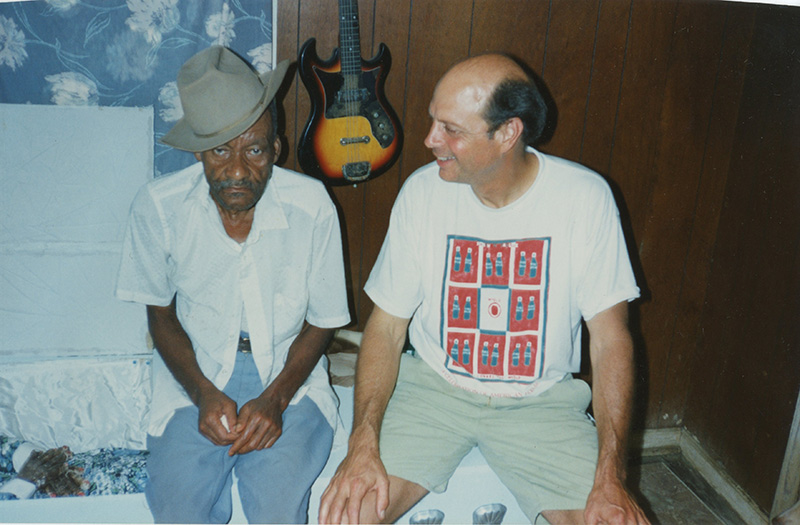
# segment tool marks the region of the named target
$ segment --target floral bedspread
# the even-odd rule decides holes
[[[97,450],[81,453],[76,453],[68,463],[72,466],[84,469],[83,476],[91,484],[86,496],[99,495],[106,495],[127,494],[143,492],[147,481],[146,467],[147,451],[115,448],[102,448]],[[22,442],[0,435],[0,484],[16,476],[12,461],[12,455]],[[12,495],[0,493],[0,500],[9,499],[15,499]],[[47,498],[48,496],[37,491],[32,498]]]

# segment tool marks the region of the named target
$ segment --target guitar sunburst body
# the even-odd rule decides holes
[[[299,74],[309,93],[312,107],[298,146],[298,160],[305,173],[324,179],[335,186],[366,181],[386,172],[398,158],[402,148],[403,136],[398,118],[385,98],[383,88],[391,63],[389,49],[381,43],[377,54],[372,60],[362,60],[358,40],[357,11],[353,1],[340,1],[340,47],[335,49],[330,59],[324,62],[317,56],[315,39],[309,39],[301,48],[299,59]],[[342,13],[342,4],[351,11]]]

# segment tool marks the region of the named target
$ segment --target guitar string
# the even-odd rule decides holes
[[[343,30],[344,36],[342,44],[342,69],[344,78],[346,118],[346,128],[347,141],[345,147],[347,163],[352,164],[360,158],[360,142],[353,140],[355,133],[357,103],[354,96],[357,86],[353,85],[355,78],[355,66],[353,44],[355,33],[353,14],[353,6],[351,0],[341,0],[343,4]],[[358,51],[360,59],[360,48]]]
[[[360,43],[358,37],[358,14],[355,8],[356,0],[350,0],[348,4],[351,11],[351,23],[350,28],[351,36],[350,41],[352,49],[350,54],[352,79],[351,82],[351,93],[352,109],[350,115],[353,130],[352,134],[355,135],[357,130],[359,103],[357,94],[358,92],[358,83],[361,71],[360,64]],[[360,161],[363,147],[363,143],[357,140],[353,149],[354,161]],[[359,48],[354,47],[357,41],[359,44]]]
[[[355,117],[354,117],[356,108],[355,105],[354,88],[353,84],[356,77],[354,76],[355,70],[354,58],[352,46],[353,46],[353,19],[352,4],[349,0],[345,0],[348,11],[347,39],[348,43],[348,63],[349,83],[347,91],[349,107],[348,112],[348,122],[350,126],[348,133],[349,137],[352,139],[355,131],[354,127]],[[356,160],[358,147],[356,142],[351,142],[349,149],[351,155],[348,160],[352,162]]]
[[[345,131],[344,135],[345,161],[341,168],[344,176],[345,169],[347,164],[350,160],[349,155],[350,151],[347,139],[350,133],[350,122],[349,117],[350,107],[348,97],[349,82],[348,67],[348,54],[347,46],[349,34],[348,27],[348,19],[349,15],[347,7],[347,0],[340,0],[340,14],[341,22],[340,26],[341,30],[340,43],[341,62],[340,66],[343,79],[343,91],[345,114]]]
[[[351,21],[352,14],[349,1],[345,0],[345,9],[347,10],[345,20],[346,27],[345,44],[346,48],[345,52],[346,70],[346,88],[345,92],[347,107],[347,121],[348,127],[347,131],[348,139],[352,138],[353,128],[352,129],[353,119],[353,107],[351,93],[352,95],[352,72],[352,32],[351,28],[352,20]],[[353,161],[352,155],[354,150],[352,142],[348,142],[347,150],[349,154],[348,158],[349,163]]]

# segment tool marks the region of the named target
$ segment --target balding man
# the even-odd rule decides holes
[[[598,174],[571,162],[541,153],[531,147],[543,131],[546,109],[536,85],[521,66],[509,57],[492,54],[471,58],[452,67],[438,83],[429,108],[432,124],[425,143],[437,159],[408,178],[393,208],[389,231],[365,289],[376,305],[366,326],[357,366],[354,421],[348,453],[323,496],[320,509],[320,522],[393,522],[430,491],[442,492],[462,458],[476,445],[532,522],[542,517],[553,523],[639,523],[648,521],[625,487],[627,439],[633,391],[633,347],[628,325],[628,302],[639,296],[621,229],[618,211],[607,183]],[[571,376],[580,366],[582,318],[591,333],[595,425],[586,412],[593,396],[588,384]],[[407,329],[413,353],[403,352]]]

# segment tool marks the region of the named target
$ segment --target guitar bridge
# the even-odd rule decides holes
[[[352,182],[359,182],[368,178],[370,174],[371,168],[370,163],[365,161],[360,162],[355,162],[344,164],[342,167],[342,172],[345,179]]]

